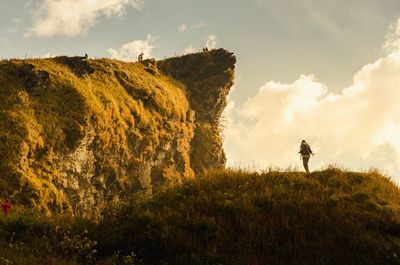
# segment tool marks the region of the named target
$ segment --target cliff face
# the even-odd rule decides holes
[[[181,82],[186,88],[190,105],[195,112],[196,126],[194,136],[191,142],[191,164],[196,173],[203,173],[208,170],[214,168],[221,168],[225,167],[226,160],[222,145],[220,121],[221,115],[227,104],[227,96],[233,84],[234,68],[236,60],[232,53],[227,52],[223,50],[218,50],[207,53],[190,55],[179,58],[172,58],[161,62],[159,68],[166,74]]]
[[[218,122],[226,103],[226,97],[232,84],[235,60],[232,54],[224,50],[216,50],[210,52],[179,57],[157,62],[127,63],[110,60],[85,60],[80,57],[62,57],[40,60],[16,60],[0,62],[0,188],[2,197],[11,196],[18,202],[39,207],[46,211],[68,211],[80,214],[97,215],[107,203],[139,190],[150,190],[154,184],[165,181],[179,181],[212,168],[224,166],[225,162]]]

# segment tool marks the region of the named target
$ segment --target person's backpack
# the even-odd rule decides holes
[[[300,152],[298,152],[302,155],[308,155],[312,154],[312,152],[310,146],[306,143],[302,143],[300,147]]]

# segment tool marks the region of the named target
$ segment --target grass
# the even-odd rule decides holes
[[[390,180],[376,172],[359,173],[330,168],[325,170],[311,173],[270,171],[261,173],[228,170],[215,172],[177,184],[161,186],[152,196],[137,195],[119,205],[109,206],[99,221],[61,217],[48,218],[33,214],[16,213],[7,220],[2,220],[0,227],[0,242],[9,249],[10,235],[14,235],[13,246],[24,243],[23,257],[28,257],[40,248],[51,257],[69,264],[181,264],[389,264],[399,264],[400,246],[400,190]],[[0,252],[0,257],[12,260],[12,252],[6,251]],[[46,242],[50,242],[49,246],[43,247]]]
[[[34,206],[49,214],[55,212],[72,212],[96,215],[105,203],[142,189],[151,189],[155,184],[168,180],[180,181],[194,176],[194,172],[203,173],[209,169],[224,167],[225,160],[218,122],[221,113],[226,104],[226,97],[232,83],[235,60],[232,54],[223,49],[160,61],[148,60],[138,63],[130,63],[107,59],[85,60],[81,57],[58,57],[54,58],[0,61],[0,173],[0,189],[4,198],[13,195],[13,201],[28,206]]]
[[[140,188],[137,172],[142,164],[150,163],[158,148],[168,142],[178,141],[174,147],[179,150],[174,158],[175,162],[182,165],[180,169],[164,166],[163,178],[178,178],[192,176],[193,172],[190,166],[189,143],[193,135],[194,121],[187,116],[190,111],[184,87],[166,75],[147,73],[145,65],[138,63],[126,63],[107,59],[95,60],[86,63],[80,58],[59,57],[52,59],[41,59],[4,61],[0,62],[0,139],[2,144],[0,148],[1,189],[4,197],[18,190],[17,202],[27,205],[34,205],[46,212],[60,211],[66,208],[70,211],[74,208],[67,190],[61,192],[65,178],[73,178],[70,169],[64,167],[78,163],[80,167],[84,167],[83,161],[90,161],[89,158],[81,159],[74,153],[85,140],[89,141],[96,161],[96,177],[101,177],[108,183],[117,182],[132,188]],[[48,79],[41,77],[40,73],[47,73]],[[86,73],[85,67],[89,67],[90,73]],[[119,175],[119,180],[112,180]],[[122,189],[118,184],[115,189]],[[130,179],[132,183],[123,180]]]

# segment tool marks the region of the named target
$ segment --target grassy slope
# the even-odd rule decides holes
[[[400,264],[393,254],[400,254],[400,191],[391,181],[374,172],[364,173],[347,172],[332,168],[319,172],[315,172],[310,175],[294,172],[281,172],[253,173],[225,171],[190,180],[178,186],[161,188],[152,198],[136,198],[120,208],[109,208],[101,222],[96,224],[83,220],[63,221],[63,228],[71,232],[54,229],[59,221],[16,215],[1,224],[1,242],[5,243],[13,232],[29,246],[29,251],[34,251],[43,234],[51,245],[41,250],[64,260],[74,260],[64,252],[70,248],[64,242],[71,238],[78,242],[98,242],[87,249],[75,250],[73,257],[79,260],[79,253],[89,253],[96,248],[98,264],[135,264],[133,256],[126,256],[133,251],[144,264],[282,264]],[[116,258],[117,251],[132,263],[124,263],[122,258]],[[0,251],[0,257],[10,258],[8,252]],[[89,234],[82,234],[86,228]]]
[[[47,212],[76,211],[84,212],[93,206],[86,203],[97,200],[100,209],[106,193],[116,197],[123,189],[136,190],[142,188],[150,188],[153,182],[167,179],[178,180],[193,176],[193,171],[203,173],[211,168],[222,168],[225,164],[225,155],[223,151],[219,125],[219,118],[226,104],[226,98],[233,81],[235,58],[233,54],[221,49],[158,61],[147,60],[141,63],[128,63],[109,59],[85,60],[81,57],[61,57],[43,59],[0,61],[0,197],[12,197],[13,201],[26,205],[33,205]]]
[[[161,140],[168,140],[172,131],[181,131],[182,140],[190,141],[193,131],[187,117],[189,107],[184,90],[177,82],[161,74],[152,74],[147,71],[145,66],[139,63],[126,63],[108,59],[90,61],[90,65],[95,71],[90,75],[77,76],[63,61],[69,58],[57,58],[41,60],[17,60],[0,62],[0,163],[0,186],[4,196],[15,191],[21,191],[16,199],[21,203],[38,204],[39,208],[55,210],[65,206],[67,200],[54,184],[62,185],[62,180],[58,171],[57,160],[64,155],[69,154],[84,136],[87,131],[94,131],[97,161],[107,172],[114,172],[121,179],[128,177],[119,172],[120,165],[131,163],[131,168],[137,167],[154,152]],[[22,67],[30,64],[35,67],[35,72],[42,71],[48,72],[50,76],[48,83],[40,82],[33,88],[27,88],[24,79],[30,72],[21,74]],[[189,164],[188,146],[180,145],[183,163],[185,167],[183,171],[188,175],[192,174]],[[180,175],[171,168],[168,176],[172,178]],[[115,161],[118,155],[119,164]]]

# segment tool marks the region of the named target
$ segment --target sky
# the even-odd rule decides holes
[[[199,51],[205,44],[211,48],[224,48],[235,53],[237,60],[235,84],[229,96],[229,103],[223,118],[225,147],[229,166],[263,169],[272,167],[301,169],[301,162],[297,153],[301,139],[307,139],[316,155],[310,162],[310,168],[316,170],[332,165],[339,165],[350,170],[365,170],[376,168],[400,182],[400,91],[400,0],[392,0],[167,0],[0,0],[0,58],[46,57],[60,55],[82,55],[87,52],[90,57],[109,57],[122,60],[134,60],[142,50],[146,57],[162,58]]]

